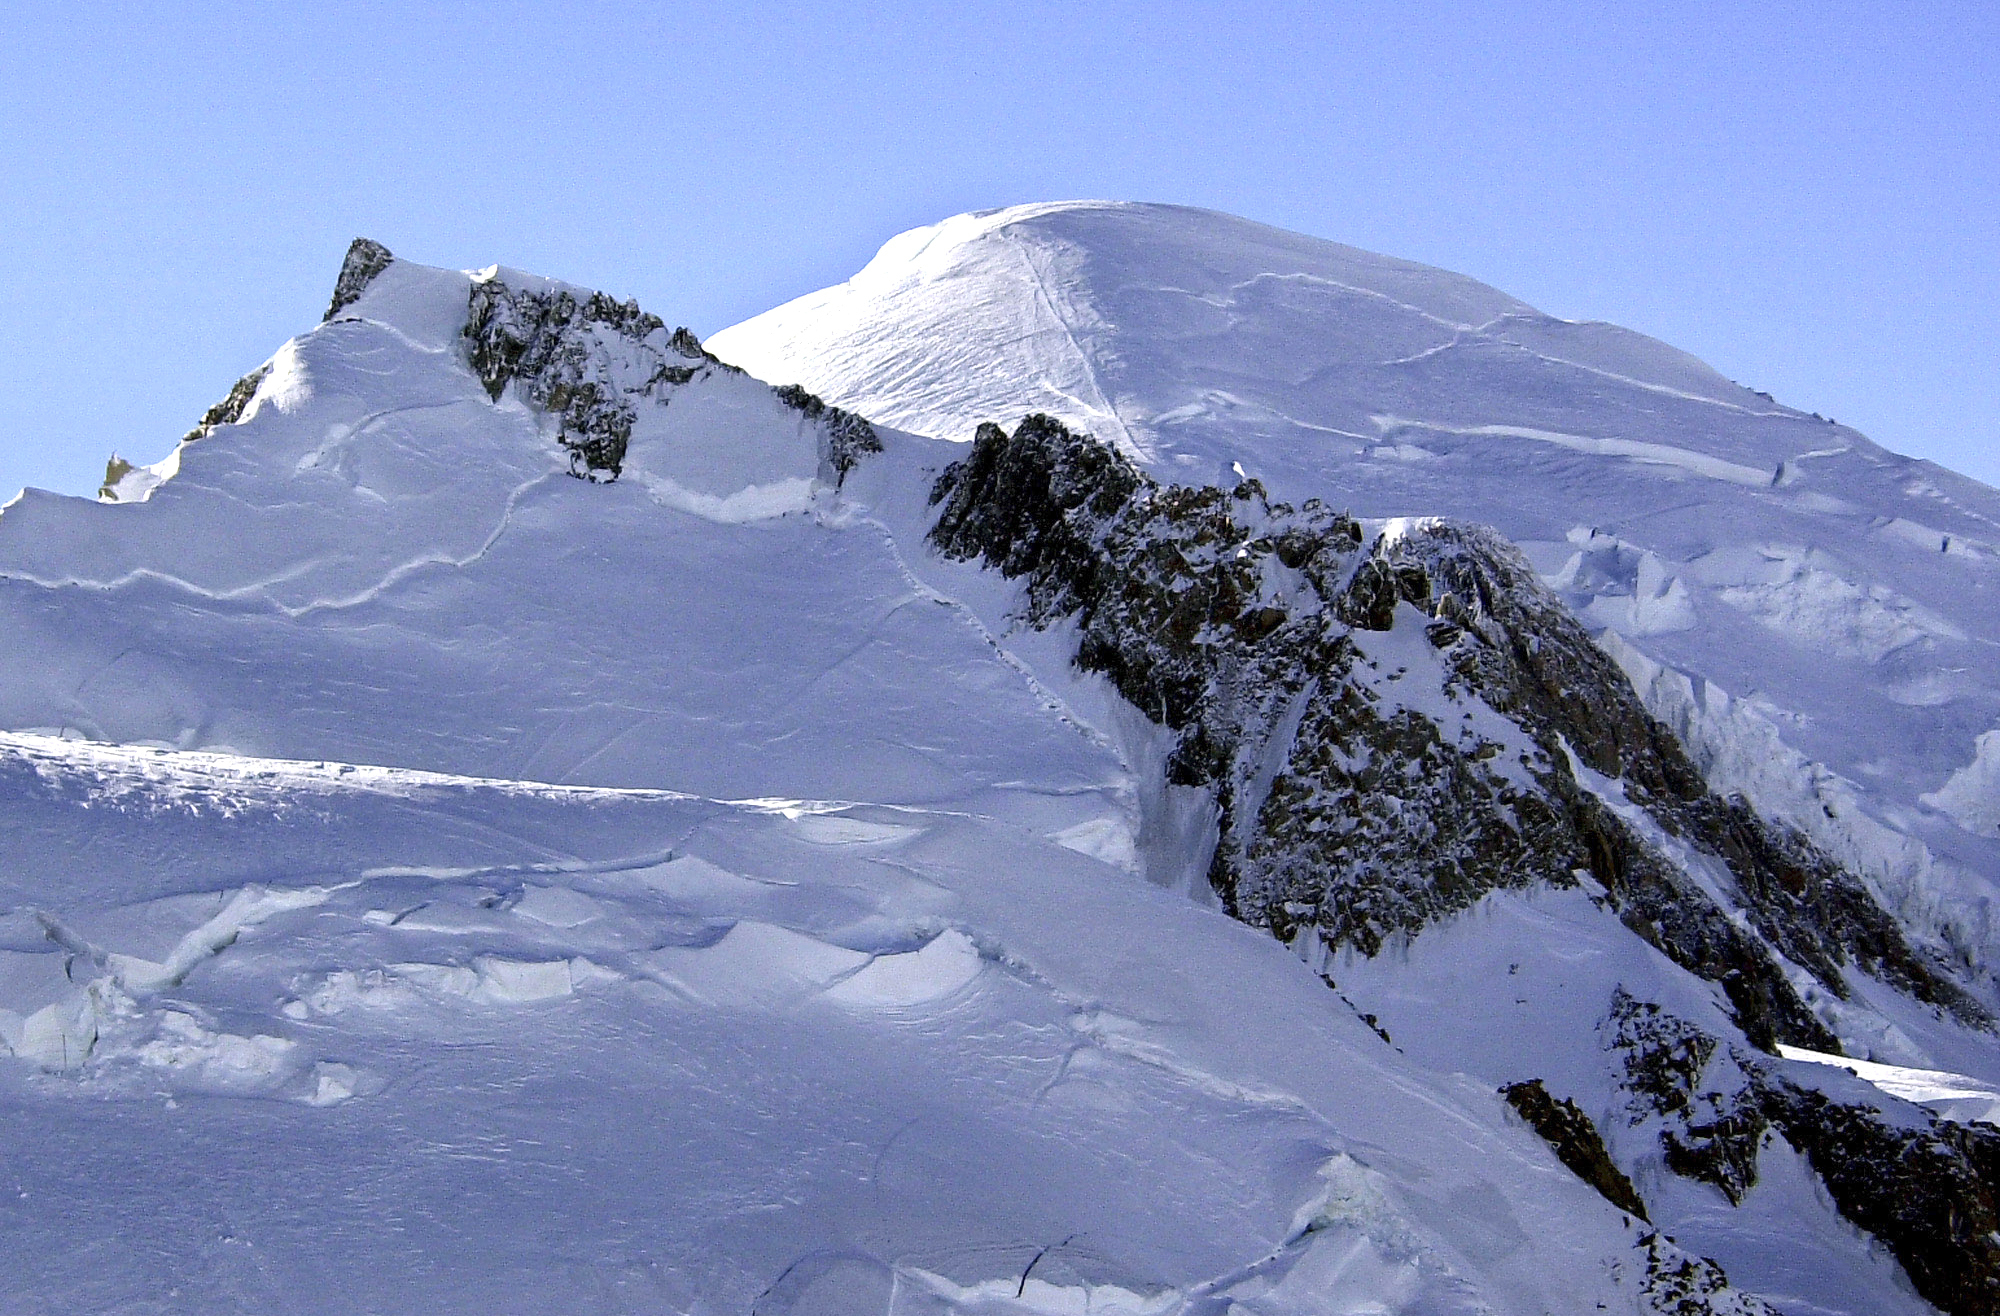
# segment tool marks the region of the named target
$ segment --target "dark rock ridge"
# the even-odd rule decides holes
[[[1500,889],[1595,883],[1626,925],[1682,967],[1720,987],[1750,1041],[1836,1051],[1839,1045],[1785,977],[1781,955],[1845,998],[1847,969],[1868,972],[1973,1021],[1987,1018],[1938,957],[1911,946],[1861,883],[1800,838],[1711,793],[1671,732],[1647,714],[1621,671],[1503,538],[1482,527],[1436,521],[1396,523],[1377,535],[1317,502],[1271,505],[1254,479],[1229,490],[1159,485],[1112,448],[1044,416],[1028,416],[1013,433],[982,425],[969,455],[938,478],[933,546],[1026,580],[1026,619],[1037,627],[1072,618],[1079,628],[1078,666],[1107,674],[1126,699],[1179,736],[1167,770],[1174,782],[1211,789],[1221,818],[1209,879],[1232,914],[1291,943],[1308,936],[1369,954]],[[1736,909],[1723,908],[1669,854],[1682,849],[1735,884]]]
[[[1645,1269],[1640,1286],[1650,1308],[1664,1316],[1780,1316],[1762,1299],[1732,1290],[1722,1269],[1707,1258],[1688,1255],[1660,1233],[1652,1232],[1639,1239],[1645,1255]]]
[[[798,384],[779,386],[775,391],[780,401],[800,412],[809,420],[821,424],[826,436],[823,453],[837,489],[843,484],[846,476],[865,455],[879,453],[883,450],[879,437],[870,422],[858,415],[828,404]]]
[[[224,399],[209,408],[195,427],[183,437],[183,442],[197,441],[206,437],[219,427],[239,422],[256,392],[269,373],[271,367],[266,364],[240,378],[232,387]],[[115,483],[107,471],[107,484]]]
[[[1742,1051],[1659,1008],[1621,992],[1613,1003],[1611,1047],[1621,1063],[1633,1127],[1652,1126],[1668,1169],[1719,1188],[1734,1205],[1757,1183],[1759,1154],[1778,1137],[1803,1155],[1843,1216],[1880,1239],[1898,1259],[1919,1294],[1952,1316],[1987,1316],[2000,1309],[2000,1131],[1983,1125],[1953,1123],[1854,1081],[1833,1092],[1810,1071],[1841,1077],[1820,1066],[1786,1065]]]
[[[474,282],[464,334],[470,363],[496,402],[511,382],[519,381],[528,404],[559,419],[558,442],[570,452],[572,474],[595,480],[615,479],[620,472],[637,412],[632,396],[649,397],[664,406],[667,394],[656,386],[686,384],[702,367],[715,364],[685,329],[666,338],[664,323],[629,301],[622,304],[598,292],[581,299],[567,289],[546,292],[514,289],[495,277]],[[632,391],[616,382],[607,346],[620,340],[646,350],[651,368],[644,383]]]
[[[1504,539],[1482,527],[1438,521],[1392,523],[1376,534],[1318,503],[1272,505],[1254,480],[1228,491],[1160,485],[1109,446],[1032,415],[1011,434],[989,424],[933,487],[935,548],[1024,580],[1029,624],[1075,623],[1078,666],[1105,674],[1130,703],[1178,734],[1169,777],[1212,790],[1221,818],[1209,878],[1231,913],[1294,944],[1307,937],[1370,954],[1501,889],[1586,886],[1632,930],[1684,969],[1718,986],[1752,1050],[1736,1047],[1621,991],[1604,1026],[1631,1127],[1655,1142],[1666,1167],[1741,1202],[1756,1182],[1760,1152],[1779,1136],[1804,1153],[1844,1215],[1884,1240],[1928,1299],[1953,1313],[1993,1312],[2000,1274],[1993,1189],[2000,1135],[1943,1125],[1921,1110],[1831,1100],[1767,1054],[1779,1040],[1827,1052],[1839,1045],[1787,979],[1787,961],[1845,998],[1849,973],[1868,973],[1975,1025],[1991,1022],[1940,955],[1913,946],[1860,882],[1804,839],[1711,792],[1675,737],[1644,711],[1623,673]],[[1577,1174],[1634,1215],[1644,1207],[1586,1113],[1532,1081],[1506,1088],[1507,1098]],[[1648,1276],[1668,1310],[1699,1310],[1722,1285],[1720,1271],[1667,1247]],[[1698,866],[1724,901],[1694,880]]]
[[[1540,1078],[1511,1084],[1500,1090],[1510,1106],[1552,1147],[1561,1162],[1618,1208],[1645,1221],[1651,1219],[1631,1180],[1613,1162],[1593,1121],[1572,1101],[1551,1096]]]
[[[322,320],[330,320],[339,312],[358,300],[369,284],[393,262],[393,255],[384,245],[366,238],[356,238],[351,243],[338,276],[328,310]]]
[[[1404,536],[1386,554],[1400,581],[1424,573],[1434,598],[1411,600],[1435,615],[1432,631],[1455,674],[1496,710],[1522,724],[1545,751],[1565,747],[1586,769],[1611,783],[1670,837],[1722,861],[1736,888],[1735,909],[1747,914],[1765,944],[1845,999],[1843,972],[1850,965],[1970,1024],[1991,1025],[1991,1014],[1951,978],[1952,965],[1942,954],[1915,949],[1864,884],[1795,830],[1763,819],[1741,798],[1715,795],[1670,730],[1647,713],[1621,670],[1507,541],[1485,527],[1430,522],[1423,534]],[[1607,887],[1655,888],[1653,875],[1623,871],[1615,848],[1591,867]]]
[[[1648,1129],[1659,1145],[1664,1163],[1673,1173],[1716,1187],[1732,1205],[1740,1205],[1758,1179],[1758,1162],[1769,1129],[1752,1086],[1752,1076],[1736,1052],[1696,1026],[1620,989],[1614,998],[1607,1024],[1617,1086],[1627,1094],[1626,1113],[1632,1129]]]
[[[114,500],[117,496],[117,487],[124,477],[135,469],[135,465],[114,452],[108,460],[105,475],[98,491],[98,499],[107,501]]]
[[[662,320],[641,310],[635,301],[619,302],[599,292],[581,295],[567,289],[519,289],[494,276],[473,283],[464,335],[469,363],[496,402],[510,384],[517,384],[526,403],[559,420],[558,442],[569,451],[572,475],[594,481],[613,481],[620,475],[640,403],[666,406],[675,390],[713,372],[744,373],[707,352],[693,333],[683,327],[668,333]],[[838,485],[863,454],[882,451],[879,437],[867,420],[832,406],[796,386],[774,391],[780,401],[798,411],[820,431],[821,476]]]
[[[1876,1106],[1838,1101],[1815,1089],[1767,1075],[1758,1088],[1765,1114],[1788,1142],[1803,1153],[1845,1217],[1883,1240],[1898,1258],[1920,1294],[1953,1316],[1973,1316],[2000,1311],[2000,1132],[1981,1125],[1949,1123],[1916,1111],[1900,1122]]]
[[[641,401],[666,407],[674,390],[712,373],[745,374],[708,352],[688,328],[666,329],[664,322],[632,302],[563,288],[515,288],[496,276],[473,281],[463,335],[469,364],[496,402],[511,384],[519,384],[524,402],[558,421],[558,441],[570,456],[572,475],[605,483],[619,477]],[[820,478],[838,488],[862,457],[883,451],[879,436],[870,422],[793,385],[772,390],[778,401],[797,412],[819,432]],[[346,252],[325,321],[355,303],[395,258],[383,244],[357,237]],[[199,441],[221,426],[238,423],[270,370],[268,363],[238,380],[224,399],[208,409],[183,441]],[[135,468],[115,454],[109,461],[99,497],[112,500],[119,481]]]

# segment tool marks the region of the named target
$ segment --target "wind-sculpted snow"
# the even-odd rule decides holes
[[[1099,816],[1081,802],[1121,788],[1120,766],[1099,747],[1041,713],[1045,698],[977,632],[933,602],[872,525],[844,523],[832,493],[873,441],[803,394],[787,394],[680,350],[643,312],[618,314],[637,338],[581,309],[612,302],[528,276],[431,271],[398,260],[379,272],[350,306],[282,351],[237,420],[177,449],[178,472],[139,503],[98,505],[31,492],[0,515],[0,618],[14,662],[0,689],[0,726],[158,744],[607,785],[663,785],[715,794],[989,800],[997,782],[1021,807],[1067,827]],[[535,340],[550,360],[575,364],[635,409],[621,480],[596,487],[568,477],[570,455],[552,432],[565,423],[505,383],[496,402],[471,366],[464,330],[473,304],[573,309]],[[659,367],[680,361],[687,378],[634,393]]]
[[[1008,497],[959,470],[944,521],[927,497],[962,447],[880,427],[802,387],[754,380],[630,303],[510,270],[428,270],[357,242],[324,322],[279,349],[163,460],[121,473],[101,503],[27,493],[0,523],[0,1093],[11,1137],[0,1305],[117,1311],[592,1310],[949,1313],[1724,1313],[1925,1311],[1891,1254],[1856,1241],[1865,1195],[1826,1196],[1819,1160],[1915,1148],[1933,1172],[1894,1181],[1949,1207],[1972,1136],[1934,1132],[1882,1090],[1758,1050],[1776,1038],[1974,1077],[1989,1072],[1992,1042],[1933,938],[1905,934],[1808,841],[1712,795],[1623,683],[1639,660],[1599,649],[1491,532],[1430,522],[1363,523],[1331,509],[1159,484],[1107,447],[1046,427],[1064,461],[1014,463]],[[1714,1040],[1690,1089],[1726,1102],[1752,1067],[1873,1112],[1788,1136],[1774,1106],[1759,1143],[1631,1118],[1634,1087],[1612,1039],[1621,992]],[[1666,635],[1700,602],[1649,548],[1583,535],[1571,584],[1635,588],[1628,611]],[[1522,311],[1473,285],[1353,253],[1344,283],[1429,322]],[[1618,343],[1516,323],[1510,334],[1633,379]],[[1742,590],[1831,569],[1811,554],[1715,566]],[[1501,1093],[1533,1082],[1560,1118],[1529,1127]],[[1933,618],[1879,598],[1864,638]],[[1599,1196],[1609,1158],[1653,1223]],[[1877,1220],[1892,1248],[1932,1220],[1920,1210]],[[1246,297],[1320,297],[1312,282],[1258,280]],[[1948,1232],[1937,1274],[1977,1274]],[[1710,387],[1684,362],[1662,399]],[[1685,725],[1730,709],[1705,687]]]
[[[1245,471],[1283,502],[1317,497],[1362,519],[1434,514],[1493,526],[1519,546],[1589,624],[1615,632],[1647,663],[1685,676],[1699,694],[1755,709],[1757,726],[1712,721],[1698,755],[1719,792],[1740,793],[1864,873],[1911,925],[1961,946],[1989,973],[2000,963],[2000,847],[1992,827],[2000,778],[1981,769],[1978,741],[2000,724],[2000,494],[1954,473],[1885,452],[1854,431],[1732,383],[1684,352],[1611,325],[1560,321],[1467,278],[1200,210],[1078,201],[966,215],[896,237],[855,277],[710,337],[719,355],[767,377],[797,379],[829,400],[899,426],[964,442],[981,423],[1043,412],[1116,445],[1163,482],[1233,487]],[[1679,724],[1671,683],[1653,682],[1654,716]]]
[[[11,1299],[133,1311],[175,1288],[208,1309],[536,1311],[580,1301],[631,1310],[847,1310],[992,1311],[1312,1312],[1330,1301],[1429,1311],[1644,1311],[1648,1259],[1662,1245],[1541,1165],[1530,1133],[1505,1126],[1498,1096],[1426,1075],[1345,1014],[1293,956],[1225,919],[1021,830],[961,815],[782,800],[746,803],[12,738],[0,744],[0,868],[39,897],[0,921],[0,1023],[16,1058],[0,1065],[11,1143],[5,1283]],[[67,886],[34,879],[60,861]]]

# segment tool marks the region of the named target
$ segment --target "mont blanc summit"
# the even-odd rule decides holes
[[[896,237],[855,277],[712,336],[717,353],[767,378],[792,380],[873,418],[964,439],[982,422],[1042,411],[1111,442],[1162,480],[1228,486],[1246,472],[1283,500],[1317,497],[1358,517],[1444,516],[1490,524],[1511,540],[1629,671],[1653,714],[1676,730],[1718,789],[1742,793],[1863,870],[1900,912],[1964,947],[1981,966],[2000,965],[2000,927],[1991,912],[2000,877],[2000,663],[2000,493],[1951,471],[1883,451],[1859,433],[1732,383],[1686,353],[1610,324],[1559,321],[1474,280],[1201,209],[1078,201],[964,215]]]
[[[918,1313],[1989,1313],[2000,1298],[1999,677],[2000,494],[1726,381],[1689,356],[1619,328],[1557,321],[1473,280],[1198,210],[1075,202],[969,215],[895,238],[853,279],[702,341],[631,302],[512,269],[432,270],[357,240],[322,321],[280,347],[154,462],[113,461],[97,501],[25,492],[0,521],[0,1095],[9,1130],[0,1289],[12,1306],[235,1311]]]

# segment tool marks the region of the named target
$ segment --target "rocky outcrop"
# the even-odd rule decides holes
[[[105,476],[98,491],[98,498],[102,501],[116,501],[118,497],[117,489],[120,482],[136,468],[134,464],[115,453],[107,461]]]
[[[778,387],[775,391],[779,400],[821,426],[825,436],[822,447],[823,477],[830,474],[836,489],[842,485],[847,475],[864,456],[883,452],[882,443],[872,424],[859,415],[828,404],[798,384]]]
[[[1868,1100],[1833,1095],[1769,1059],[1745,1054],[1683,1019],[1620,991],[1607,1021],[1634,1127],[1652,1126],[1668,1170],[1716,1187],[1735,1205],[1757,1184],[1760,1152],[1778,1137],[1804,1156],[1842,1216],[1877,1237],[1897,1257],[1919,1294],[1953,1316],[2000,1311],[2000,1129],[1943,1121],[1926,1111],[1878,1093]]]
[[[322,321],[330,320],[341,311],[358,300],[371,282],[391,264],[394,258],[389,250],[380,243],[364,238],[356,238],[350,245],[337,278],[331,301]]]
[[[648,397],[664,405],[666,395],[658,386],[686,384],[700,368],[713,363],[691,334],[681,329],[668,338],[662,321],[644,312],[632,301],[620,303],[598,292],[581,298],[568,289],[515,289],[496,277],[474,282],[464,334],[470,363],[495,401],[511,383],[519,382],[527,403],[558,419],[558,441],[570,454],[572,474],[591,480],[614,480],[620,472],[637,412],[633,397]],[[635,386],[618,377],[637,349],[644,379]]]
[[[1724,1272],[1711,1260],[1686,1253],[1659,1233],[1649,1233],[1640,1240],[1645,1266],[1640,1286],[1649,1307],[1660,1316],[1779,1316],[1773,1309],[1759,1298],[1732,1289]]]
[[[1911,1109],[1900,1120],[1877,1106],[1842,1102],[1773,1074],[1758,1084],[1763,1113],[1788,1142],[1804,1154],[1844,1216],[1883,1241],[1898,1258],[1919,1294],[1952,1316],[1987,1316],[2000,1309],[2000,1131],[1982,1125],[1949,1123]]]
[[[219,427],[239,422],[257,391],[272,368],[267,364],[240,378],[232,387],[224,399],[208,409],[194,428],[183,437],[183,442],[197,441],[206,437]]]
[[[1715,795],[1672,732],[1648,714],[1622,672],[1505,539],[1487,528],[1430,521],[1423,532],[1389,540],[1386,559],[1401,580],[1420,570],[1431,583],[1434,631],[1454,672],[1490,706],[1522,724],[1545,750],[1565,750],[1667,835],[1716,860],[1737,888],[1733,909],[1746,915],[1765,944],[1845,999],[1849,965],[1976,1025],[1992,1023],[1987,1011],[1953,980],[1945,957],[1917,951],[1863,883],[1793,830],[1760,818],[1741,798]],[[1625,921],[1675,919],[1674,902],[1655,873],[1623,869],[1615,849],[1598,857],[1592,872],[1617,894],[1625,894]],[[1712,980],[1743,972],[1731,935],[1690,927],[1668,940],[1688,946],[1704,942]],[[1444,625],[1461,635],[1438,634]]]
[[[1552,1147],[1561,1162],[1619,1209],[1644,1220],[1650,1220],[1646,1208],[1630,1180],[1612,1160],[1593,1121],[1572,1101],[1551,1097],[1540,1078],[1511,1084],[1500,1090],[1510,1106]]]
[[[1733,1052],[1718,1039],[1652,1003],[1636,999],[1621,989],[1615,996],[1609,1020],[1609,1045],[1619,1062],[1618,1084],[1627,1095],[1627,1114],[1634,1129],[1651,1124],[1665,1163],[1675,1174],[1716,1187],[1732,1205],[1739,1205],[1758,1180],[1758,1163],[1768,1127],[1752,1077]]]
[[[1178,735],[1168,770],[1175,781],[1212,790],[1221,818],[1209,877],[1229,912],[1290,942],[1307,937],[1371,954],[1498,889],[1588,884],[1623,923],[1682,968],[1719,986],[1752,1049],[1738,1047],[1622,992],[1605,1024],[1632,1131],[1655,1141],[1666,1168],[1741,1202],[1757,1183],[1761,1152],[1780,1136],[1806,1156],[1843,1215],[1887,1244],[1928,1299],[1955,1316],[1992,1312],[2000,1270],[1992,1202],[2000,1136],[1831,1098],[1790,1078],[1767,1054],[1780,1041],[1832,1052],[1839,1044],[1793,988],[1788,963],[1844,998],[1850,972],[1867,973],[1975,1024],[1988,1019],[1939,957],[1912,945],[1859,881],[1800,837],[1709,791],[1677,740],[1643,710],[1627,679],[1507,542],[1485,528],[1432,521],[1392,524],[1375,533],[1319,504],[1272,504],[1253,480],[1230,490],[1161,486],[1113,450],[1041,416],[1008,433],[990,424],[935,486],[934,547],[1023,580],[1027,621],[1078,627],[1077,665],[1107,675],[1129,702]],[[1572,1170],[1623,1209],[1643,1216],[1643,1204],[1583,1110],[1531,1080],[1505,1094]],[[1741,1301],[1714,1266],[1653,1236],[1645,1290],[1659,1311],[1700,1313]]]
[[[582,294],[562,287],[517,288],[496,275],[473,283],[464,335],[469,363],[496,402],[514,384],[527,404],[557,420],[557,441],[569,452],[572,475],[604,483],[620,476],[640,405],[666,406],[676,390],[712,372],[743,373],[707,352],[693,333],[684,327],[667,332],[664,322],[629,301],[621,303],[601,293]],[[862,456],[883,450],[871,423],[794,386],[773,390],[778,400],[799,413],[818,430],[822,480],[838,486]]]
[[[1740,803],[1714,797],[1669,731],[1647,715],[1624,675],[1503,538],[1481,527],[1434,521],[1394,523],[1377,534],[1312,500],[1300,507],[1270,503],[1254,480],[1225,490],[1160,485],[1110,447],[1036,415],[1009,432],[982,425],[969,455],[938,478],[933,546],[1025,580],[1027,621],[1075,620],[1078,666],[1106,674],[1130,703],[1179,735],[1167,769],[1174,782],[1211,789],[1221,817],[1209,878],[1230,913],[1291,943],[1304,935],[1371,954],[1498,889],[1594,883],[1625,924],[1684,968],[1722,987],[1751,1042],[1837,1050],[1837,1043],[1786,978],[1780,953],[1845,997],[1847,968],[1874,973],[1974,1019],[1984,1016],[1935,958],[1912,947],[1863,886],[1799,837],[1776,830]],[[1735,881],[1738,906],[1723,907],[1671,855],[1678,847]]]

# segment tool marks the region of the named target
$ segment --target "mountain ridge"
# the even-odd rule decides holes
[[[1984,737],[2000,724],[2000,683],[1990,658],[2000,636],[2000,494],[1963,477],[1881,451],[1859,434],[1730,383],[1679,350],[1611,327],[1554,320],[1459,276],[1393,263],[1419,289],[1366,287],[1352,249],[1188,208],[1069,202],[955,220],[894,238],[861,276],[710,336],[716,350],[890,422],[919,419],[951,437],[969,437],[976,423],[1040,412],[1111,439],[1160,479],[1230,488],[1246,471],[1284,502],[1318,496],[1362,518],[1439,515],[1496,526],[1622,659],[1656,716],[1679,729],[1720,790],[1745,794],[1859,871],[1903,914],[1992,967],[2000,962],[2000,849],[1990,824]],[[1469,296],[1478,309],[1450,313],[1451,299]]]
[[[326,1248],[378,1295],[409,1284],[442,1309],[517,1310],[592,1290],[607,1304],[770,1311],[1304,1313],[1334,1303],[1423,1312],[1874,1310],[1975,1312],[1992,1288],[1990,1141],[1959,1095],[1923,1107],[1840,1071],[1832,1049],[1897,1034],[1981,1073],[1991,1036],[1908,994],[1835,936],[1809,970],[1762,940],[1763,984],[1798,1001],[1827,1052],[1775,1055],[1726,975],[1691,973],[1621,917],[1611,883],[1554,870],[1492,885],[1374,939],[1318,934],[1291,892],[1260,931],[1218,913],[1259,835],[1368,898],[1389,891],[1261,816],[1320,769],[1279,744],[1321,739],[1284,676],[1287,626],[1357,648],[1355,693],[1442,746],[1524,734],[1503,679],[1448,657],[1477,643],[1589,644],[1549,620],[1572,600],[1488,531],[1290,508],[1256,481],[1166,483],[1054,420],[985,433],[971,451],[734,370],[636,307],[514,271],[429,271],[357,242],[329,311],[125,502],[29,498],[0,513],[0,631],[22,660],[0,683],[1,1035],[15,1054],[0,1087],[31,1148],[77,1145],[151,1206],[143,1253],[97,1243],[99,1306],[134,1308],[166,1281],[254,1307],[339,1300],[311,1278]],[[1680,904],[1752,923],[1784,902],[1705,852],[1710,833],[1649,814],[1625,759],[1564,722],[1576,745],[1534,750],[1654,856]],[[39,1151],[35,1204],[10,1206],[33,1240],[11,1282],[36,1294],[79,1283],[39,1198],[66,1192],[83,1237],[104,1240],[114,1204]],[[214,1166],[174,1206],[139,1168],[179,1164],[84,1112],[100,1103],[144,1133],[179,1108]],[[1630,712],[1615,649],[1594,659],[1584,701]],[[1653,1218],[1636,1220],[1568,1166],[1610,1163]],[[215,1212],[243,1221],[263,1259],[254,1268],[201,1233]],[[1161,642],[1173,680],[1123,681],[1111,657]],[[291,1157],[332,1184],[317,1215],[269,1167]],[[1619,547],[1584,541],[1569,580],[1620,570]],[[1567,1118],[1527,1123],[1513,1097],[1531,1085]],[[370,1258],[369,1203],[401,1222]],[[1421,805],[1363,783],[1369,811]],[[1039,435],[1066,458],[1020,462]],[[216,1138],[249,1118],[263,1141]],[[1857,1241],[1858,1219],[1901,1261]]]

